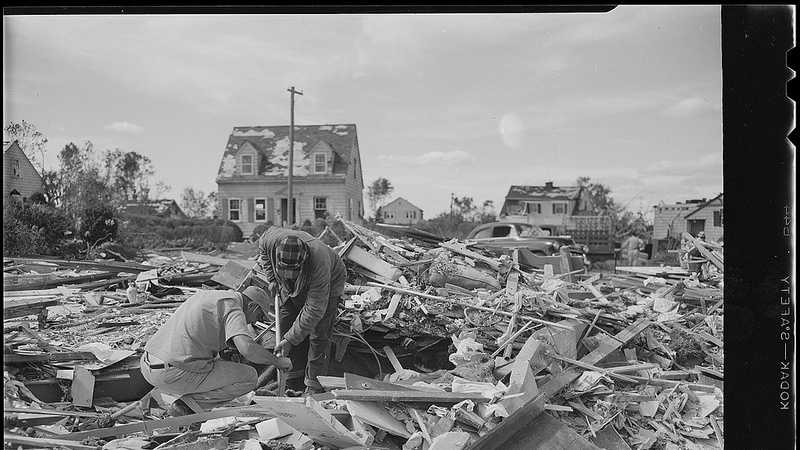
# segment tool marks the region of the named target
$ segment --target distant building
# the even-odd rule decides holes
[[[677,247],[683,232],[688,232],[694,236],[700,231],[704,231],[708,240],[716,240],[723,236],[723,193],[709,200],[705,199],[696,199],[670,204],[662,204],[654,206],[653,243],[655,249],[659,251]]]
[[[237,223],[245,235],[249,235],[259,224],[271,222],[277,225],[288,224],[288,200],[287,185],[289,138],[289,126],[235,127],[230,135],[221,161],[217,179],[220,208],[223,217]],[[295,126],[294,137],[293,200],[294,220],[297,225],[319,218],[340,216],[344,219],[359,223],[363,221],[363,177],[356,128],[354,124]]]
[[[552,230],[559,230],[565,228],[568,224],[568,218],[588,208],[588,200],[584,189],[579,186],[554,186],[552,182],[548,182],[543,186],[512,185],[509,190],[501,209],[500,216],[506,220],[515,220],[522,221]]]
[[[180,218],[185,218],[187,217],[175,200],[167,199],[162,199],[160,200],[153,200],[145,202],[130,202],[125,205],[124,214],[146,215],[152,215],[161,217]]]
[[[706,240],[711,241],[717,241],[723,237],[723,193],[701,204],[685,216],[687,231],[694,236],[702,230],[705,234]]]
[[[379,209],[382,222],[388,224],[408,225],[415,224],[423,220],[423,210],[402,197],[398,197]]]
[[[3,151],[3,164],[4,168],[3,181],[3,199],[18,198],[19,200],[26,201],[35,193],[42,193],[42,186],[43,180],[41,175],[28,158],[23,151],[16,140],[12,142],[4,142]]]

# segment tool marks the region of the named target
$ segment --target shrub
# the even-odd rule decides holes
[[[210,248],[225,249],[230,242],[238,242],[242,240],[243,233],[237,225],[229,221],[217,219],[185,218],[168,218],[146,215],[126,214],[122,220],[121,233],[121,239],[126,246],[138,248],[179,247]]]
[[[256,242],[267,229],[274,225],[272,221],[267,221],[266,223],[260,224],[254,229],[251,235],[250,240]]]
[[[60,245],[65,238],[71,227],[71,222],[63,211],[43,204],[27,204],[11,201],[4,204],[3,217],[3,232],[4,254],[9,256],[43,254],[58,254]]]
[[[93,245],[104,242],[113,240],[117,237],[118,231],[118,219],[116,211],[111,205],[101,204],[85,208],[81,213],[81,220],[80,235],[84,240]]]

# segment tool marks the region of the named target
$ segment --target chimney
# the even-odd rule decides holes
[[[545,188],[548,189],[553,189],[553,182],[551,181],[549,181],[545,183]]]

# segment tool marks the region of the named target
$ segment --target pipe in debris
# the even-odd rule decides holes
[[[513,313],[464,303],[443,297],[425,294],[401,288],[373,282],[367,282],[368,285],[390,290],[397,292],[429,299],[446,302],[464,307],[472,308],[484,311],[512,317]],[[518,315],[517,317],[528,320],[533,322],[568,330],[572,329],[570,327],[556,323],[547,321],[533,317]]]

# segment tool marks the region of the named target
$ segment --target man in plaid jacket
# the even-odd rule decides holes
[[[306,232],[272,227],[259,238],[259,262],[267,277],[280,294],[280,307],[279,316],[282,338],[275,348],[276,353],[280,350],[290,357],[294,370],[287,375],[287,388],[300,392],[305,384],[306,393],[315,393],[323,390],[316,377],[327,374],[332,331],[340,299],[343,293],[347,270],[338,254],[325,244]]]

